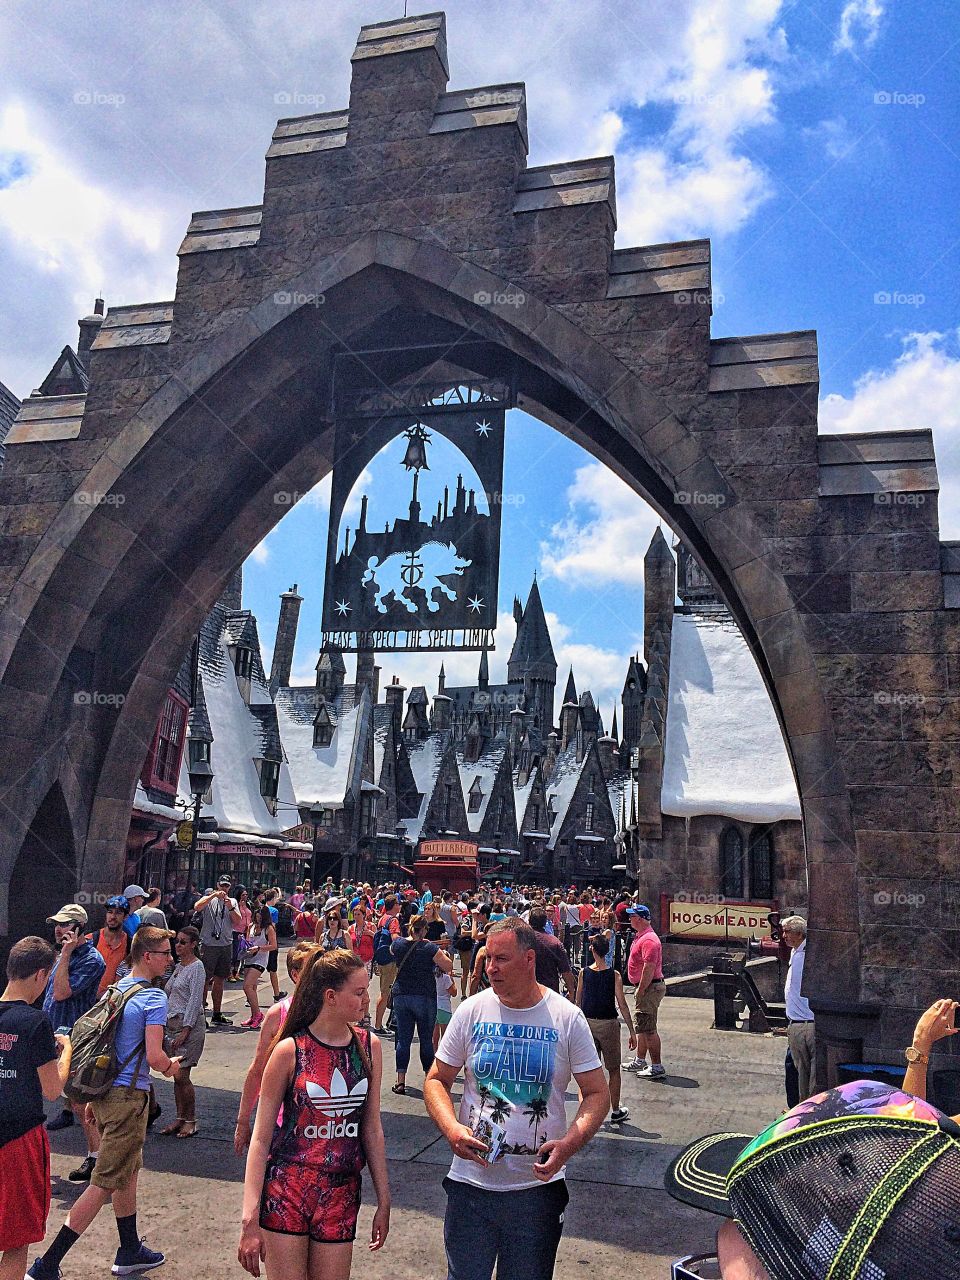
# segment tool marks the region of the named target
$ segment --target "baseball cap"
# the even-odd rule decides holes
[[[651,919],[651,915],[649,907],[643,904],[637,904],[627,908],[625,914],[629,916],[632,915],[641,917],[649,921]]]
[[[128,899],[128,904],[131,898],[138,896],[145,898],[148,896],[147,891],[139,885],[135,884],[131,884],[126,887],[123,892],[123,896]]]
[[[76,903],[67,903],[57,913],[47,918],[47,923],[62,924],[74,924],[85,926],[88,921],[88,915],[84,908]]]
[[[123,895],[113,895],[106,900],[105,904],[105,908],[117,908],[125,912],[129,912],[130,906],[128,899]]]
[[[909,1276],[911,1280],[935,1280],[960,1274],[960,1125],[931,1105],[884,1083],[858,1080],[818,1094],[799,1104],[744,1144],[743,1134],[716,1134],[700,1139],[678,1155],[665,1176],[665,1188],[674,1198],[736,1219],[740,1228],[773,1280],[888,1280]]]
[[[232,878],[228,875],[222,875],[217,881],[217,887],[229,887],[232,883]]]

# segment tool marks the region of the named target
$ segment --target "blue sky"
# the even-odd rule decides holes
[[[714,337],[813,328],[819,332],[822,432],[930,425],[937,437],[943,537],[960,537],[960,355],[957,341],[960,252],[960,149],[957,138],[959,26],[955,4],[897,5],[888,0],[649,0],[639,5],[453,0],[446,5],[452,88],[525,79],[532,164],[613,152],[617,158],[618,247],[701,236],[713,239]],[[397,16],[396,2],[231,1],[104,1],[93,9],[61,1],[6,0],[0,22],[0,378],[21,396],[37,384],[98,290],[114,305],[172,297],[177,246],[192,210],[256,203],[262,188],[262,157],[277,116],[346,106],[350,52],[361,23]],[[637,634],[642,601],[638,567],[656,520],[638,499],[570,442],[518,412],[508,422],[505,487],[524,499],[504,508],[500,611],[526,592],[537,570],[563,672],[570,661],[598,695],[606,716]],[[326,513],[323,492],[288,514],[246,565],[247,603],[258,612],[269,649],[280,591],[296,580],[306,596],[296,668],[304,676],[312,669],[319,628]],[[383,673],[432,681],[432,674],[386,656]],[[475,668],[475,657],[451,657],[446,666],[458,679]],[[496,676],[513,634],[508,625],[492,667]]]

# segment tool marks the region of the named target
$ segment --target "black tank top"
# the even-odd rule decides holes
[[[615,1019],[617,1015],[615,996],[615,970],[609,968],[597,971],[588,966],[582,971],[584,982],[582,997],[582,1011],[587,1018],[606,1020]]]

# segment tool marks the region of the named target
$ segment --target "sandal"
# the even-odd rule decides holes
[[[392,1088],[392,1093],[400,1095],[405,1095],[406,1091],[405,1088],[405,1084],[397,1083]]]
[[[159,1131],[162,1136],[168,1136],[179,1135],[182,1126],[187,1123],[182,1117],[178,1117],[171,1123]]]
[[[186,1120],[181,1129],[177,1134],[178,1139],[183,1139],[195,1137],[198,1131],[196,1120]]]

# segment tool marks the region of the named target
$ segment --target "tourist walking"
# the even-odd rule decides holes
[[[452,1148],[453,1160],[444,1184],[447,1195],[444,1231],[449,1280],[490,1280],[496,1265],[497,1280],[548,1280],[552,1276],[568,1198],[563,1166],[597,1131],[608,1113],[610,1095],[589,1027],[577,1006],[536,981],[536,937],[528,924],[515,917],[490,925],[487,937],[487,971],[492,987],[459,1005],[441,1041],[423,1093],[429,1114]],[[564,1096],[572,1076],[582,1096],[574,1121],[567,1125]],[[456,1114],[451,1092],[460,1070],[464,1072],[463,1094]]]
[[[135,934],[131,951],[132,972],[116,984],[122,993],[138,988],[125,1002],[115,1040],[117,1062],[122,1065],[107,1094],[87,1104],[100,1130],[101,1146],[90,1183],[72,1207],[64,1225],[47,1251],[36,1259],[27,1274],[30,1280],[59,1280],[59,1269],[64,1257],[108,1201],[113,1202],[120,1242],[112,1269],[114,1275],[125,1275],[150,1270],[163,1264],[164,1254],[149,1248],[139,1236],[137,1228],[137,1188],[149,1110],[150,1069],[175,1079],[180,1061],[163,1050],[163,1035],[167,1012],[167,996],[153,984],[162,977],[171,960],[170,932],[145,926]]]
[[[281,1035],[264,1072],[255,1128],[247,1158],[238,1259],[255,1278],[264,1259],[269,1280],[348,1280],[361,1193],[361,1170],[367,1163],[377,1199],[369,1248],[379,1250],[386,1240],[390,1221],[390,1193],[380,1107],[382,1053],[379,1041],[369,1030],[355,1027],[367,1006],[369,978],[361,961],[351,952],[339,948],[331,952],[314,952],[305,965]]]
[[[374,952],[374,936],[375,932],[369,912],[364,902],[360,899],[353,908],[354,919],[348,931],[353,952],[360,958],[367,968],[368,975],[372,976]]]
[[[34,1006],[44,991],[56,954],[46,940],[30,935],[12,946],[6,965],[6,986],[0,998],[0,1038],[3,1065],[0,1081],[0,1280],[22,1280],[30,1246],[44,1239],[51,1197],[49,1140],[44,1125],[43,1099],[53,1101],[60,1095],[69,1073],[72,1051],[68,1036],[55,1036],[47,1016]]]
[[[257,907],[256,914],[249,927],[243,954],[244,974],[243,990],[250,1008],[250,1017],[240,1025],[251,1031],[259,1031],[263,1018],[258,999],[258,986],[262,976],[267,969],[269,956],[277,950],[276,930],[267,903],[262,901]]]
[[[56,949],[59,953],[48,978],[43,1001],[43,1010],[55,1031],[69,1033],[77,1019],[91,1008],[98,998],[101,981],[106,971],[106,963],[98,951],[86,937],[84,932],[88,919],[85,909],[77,903],[68,903],[46,921],[53,924]],[[57,1131],[79,1122],[83,1125],[87,1148],[85,1157],[68,1176],[74,1182],[88,1181],[97,1157],[99,1135],[96,1126],[88,1117],[84,1105],[68,1103],[65,1099],[60,1114],[46,1123],[47,1131]]]
[[[649,907],[641,904],[628,907],[626,915],[634,932],[628,959],[628,980],[635,985],[634,1008],[634,1025],[637,1036],[636,1058],[625,1068],[644,1078],[663,1079],[666,1073],[661,1060],[661,1042],[658,1030],[658,1010],[666,992],[662,963],[662,942],[651,927]]]
[[[782,937],[791,950],[784,990],[790,1052],[798,1077],[797,1084],[801,1103],[818,1091],[814,1015],[808,1000],[801,994],[806,948],[807,923],[802,917],[794,915],[783,920],[781,924]]]
[[[104,960],[105,969],[100,981],[97,994],[98,998],[117,980],[119,967],[128,959],[132,940],[124,927],[124,922],[129,912],[129,905],[124,895],[113,895],[105,902],[105,924],[99,929],[87,935],[87,939]]]
[[[392,990],[391,1001],[397,1025],[395,1051],[397,1079],[392,1091],[401,1095],[405,1093],[405,1078],[410,1058],[414,1029],[418,1036],[420,1061],[425,1073],[429,1071],[434,1057],[433,1036],[437,1010],[437,990],[433,966],[448,975],[452,972],[452,959],[434,943],[426,939],[427,923],[423,915],[416,915],[411,919],[408,939],[398,938],[392,943],[392,951],[397,968]]]
[[[620,1105],[622,1083],[621,1066],[621,1037],[618,1009],[629,1030],[629,1048],[636,1051],[637,1039],[623,989],[621,976],[609,964],[607,953],[608,942],[604,932],[598,932],[590,940],[591,963],[580,972],[575,1002],[583,1011],[608,1076],[611,1102],[611,1122],[617,1124],[625,1122],[629,1117],[629,1111]]]
[[[217,881],[217,887],[201,896],[194,904],[194,911],[202,913],[199,926],[202,949],[202,959],[207,981],[207,988],[212,998],[212,1025],[229,1025],[229,1018],[222,1013],[224,984],[232,972],[233,931],[244,926],[237,900],[230,895],[231,878],[226,874]]]
[[[165,986],[168,1003],[168,1011],[164,1047],[169,1055],[180,1057],[180,1070],[174,1083],[176,1114],[175,1120],[161,1131],[164,1135],[174,1135],[181,1139],[193,1137],[197,1132],[195,1109],[195,1089],[190,1076],[191,1069],[198,1064],[203,1051],[206,1026],[203,1008],[205,973],[199,957],[200,939],[199,931],[192,925],[178,930],[174,940],[174,951],[177,964]]]
[[[338,906],[326,912],[322,925],[317,925],[316,941],[326,952],[339,948],[352,950],[352,943],[345,927]]]
[[[382,916],[378,919],[377,930],[374,940],[374,959],[379,978],[379,994],[374,1017],[374,1030],[379,1034],[384,1034],[383,1020],[396,972],[396,966],[392,952],[392,943],[401,933],[401,925],[398,917],[399,903],[395,895],[391,894],[384,899]]]
[[[236,901],[241,923],[236,928],[231,921],[232,941],[230,981],[238,981],[242,979],[242,954],[247,932],[252,919],[252,912],[249,902],[248,890],[242,884],[237,884],[231,890],[231,895]]]

